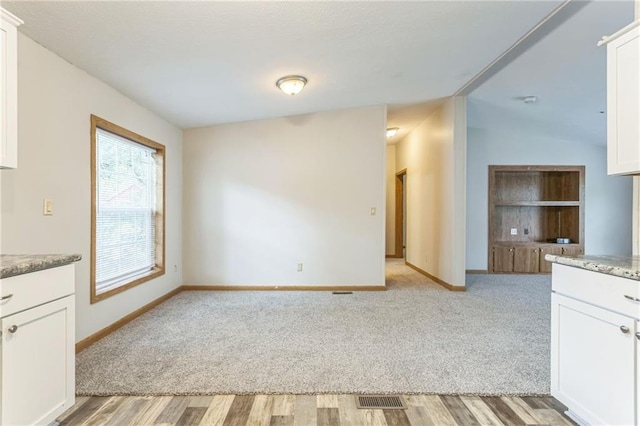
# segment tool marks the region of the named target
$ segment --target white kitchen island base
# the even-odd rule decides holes
[[[570,416],[580,424],[603,425],[639,425],[639,399],[640,349],[640,283],[633,272],[639,259],[628,258],[629,270],[620,269],[621,258],[597,258],[586,256],[568,257],[548,256],[547,260],[554,262],[552,280],[551,345],[551,394],[568,407]]]

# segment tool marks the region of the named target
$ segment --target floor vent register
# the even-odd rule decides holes
[[[396,395],[356,395],[356,404],[358,409],[407,409],[407,406],[402,396]]]

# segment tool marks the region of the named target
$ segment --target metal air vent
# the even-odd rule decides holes
[[[398,395],[356,395],[356,404],[358,409],[407,409],[407,407],[402,396]]]

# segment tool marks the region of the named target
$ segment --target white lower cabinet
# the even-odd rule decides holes
[[[638,344],[635,335],[637,322],[630,318],[560,295],[552,294],[552,326],[555,331],[552,346],[552,394],[582,419],[592,424],[621,425],[636,425],[635,412],[635,374],[636,366],[635,349]]]
[[[640,281],[633,280],[562,265],[554,264],[552,279],[551,347],[551,394],[568,407],[570,413],[579,423],[594,425],[640,425],[640,296]]]
[[[73,404],[74,398],[74,326],[74,296],[68,296],[62,299],[52,302],[6,317],[2,319],[2,388],[9,391],[2,394],[2,425],[23,425],[48,424]]]
[[[1,335],[0,358],[0,426],[48,425],[75,403],[75,319],[74,264],[31,273],[0,280],[0,329]]]
[[[640,321],[636,321],[635,327],[636,355],[636,391],[636,423],[640,423]]]

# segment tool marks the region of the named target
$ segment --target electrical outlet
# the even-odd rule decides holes
[[[43,215],[53,215],[53,201],[45,198],[43,201]]]
[[[512,228],[510,229],[510,233],[513,237],[514,236],[518,234],[517,228]]]
[[[297,271],[299,272],[303,271],[303,263],[298,263],[297,266]]]
[[[370,212],[371,215],[376,215],[376,209],[375,207],[371,207]]]

